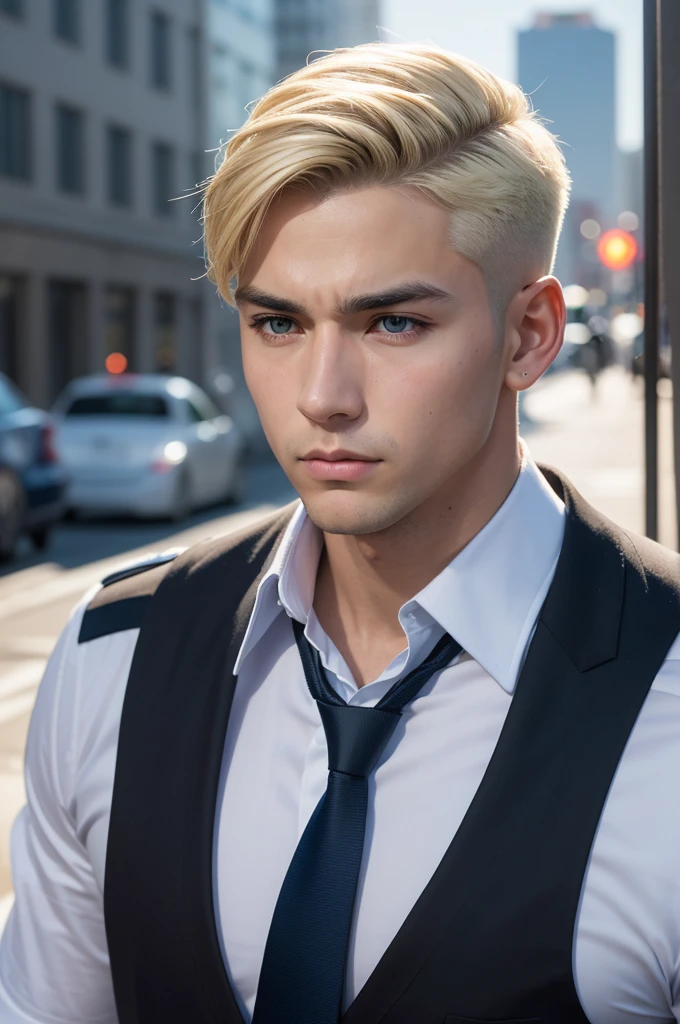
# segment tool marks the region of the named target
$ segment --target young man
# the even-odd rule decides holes
[[[205,197],[206,239],[214,279],[240,310],[245,374],[270,444],[302,499],[254,529],[129,569],[105,581],[75,612],[50,661],[32,720],[26,761],[28,802],[12,833],[16,902],[0,950],[0,1020],[64,1024],[338,1024],[441,1024],[460,1021],[653,1022],[680,1020],[680,644],[678,557],[605,521],[555,471],[539,470],[517,437],[516,397],[546,370],[560,347],[565,318],[561,288],[550,272],[569,186],[560,151],[517,88],[434,46],[359,46],[316,61],[270,91],[233,139]]]

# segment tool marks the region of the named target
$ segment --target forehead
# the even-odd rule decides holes
[[[456,285],[469,286],[477,268],[451,247],[451,214],[413,188],[375,186],[332,195],[322,198],[294,192],[283,193],[269,208],[250,257],[239,276],[239,286],[251,284],[275,294],[311,301],[336,301],[352,294],[371,292],[401,280],[428,280],[450,289]]]

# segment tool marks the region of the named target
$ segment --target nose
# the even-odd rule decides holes
[[[364,402],[360,354],[350,335],[334,323],[317,327],[305,347],[302,363],[302,378],[297,407],[302,414],[317,424],[336,427],[343,421],[353,421],[359,418],[364,410]]]

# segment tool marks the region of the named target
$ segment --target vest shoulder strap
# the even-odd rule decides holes
[[[101,582],[101,588],[95,595],[85,611],[78,638],[79,645],[119,631],[141,628],[149,604],[161,583],[172,570],[184,575],[193,573],[233,552],[237,563],[242,559],[244,566],[251,563],[261,545],[285,528],[295,507],[290,505],[238,531],[222,536],[207,539],[187,548],[177,547],[161,553],[150,553],[104,577]]]
[[[148,604],[173,561],[184,549],[178,548],[159,554],[152,553],[104,577],[101,582],[101,588],[88,605],[82,619],[78,640],[79,645],[110,634],[140,627]]]

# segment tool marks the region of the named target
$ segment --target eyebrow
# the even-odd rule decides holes
[[[342,300],[336,309],[339,315],[349,315],[427,298],[438,300],[450,299],[451,295],[443,289],[426,282],[414,281],[382,291],[355,296]],[[264,292],[252,286],[245,286],[236,290],[235,299],[237,305],[248,302],[264,308],[297,315],[309,315],[304,307],[290,300]]]

